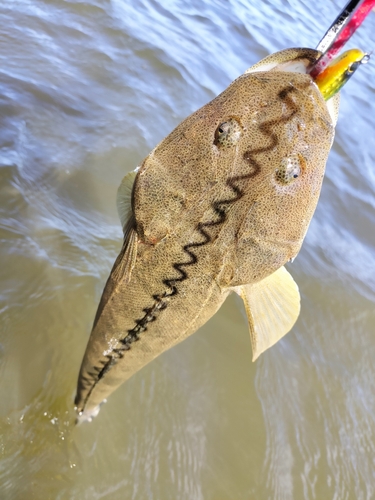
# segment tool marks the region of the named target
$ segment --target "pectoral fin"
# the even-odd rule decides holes
[[[240,295],[244,302],[249,324],[252,348],[253,352],[253,362],[257,359],[261,353],[273,345],[291,330],[299,315],[300,309],[300,297],[297,285],[291,276],[285,268],[281,267],[276,272],[259,282],[254,284],[234,287],[234,291]]]
[[[123,179],[119,187],[117,195],[117,207],[124,234],[124,239],[123,246],[112,271],[113,278],[117,281],[124,279],[126,282],[130,281],[132,269],[134,268],[137,252],[137,246],[138,240],[135,228],[135,220],[131,203],[133,186],[137,173],[137,168],[136,170],[128,173]]]
[[[138,168],[133,171],[126,174],[123,179],[118,189],[117,196],[117,208],[123,230],[125,236],[126,227],[128,226],[129,220],[133,214],[131,200],[132,202],[132,194],[134,182],[137,174]]]
[[[138,241],[137,234],[135,228],[135,220],[133,216],[129,221],[128,225],[124,231],[124,240],[123,245],[121,251],[116,260],[112,272],[112,278],[117,282],[121,280],[128,282],[130,281],[132,271],[134,267],[136,261],[137,251],[137,245]]]

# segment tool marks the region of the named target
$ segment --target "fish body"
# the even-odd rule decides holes
[[[334,99],[329,107],[306,70],[320,54],[312,49],[291,49],[270,56],[238,78],[220,95],[187,118],[149,154],[137,171],[126,176],[120,188],[119,202],[124,231],[124,245],[106,284],[80,371],[76,400],[77,410],[83,420],[95,414],[100,403],[121,384],[158,355],[191,335],[217,311],[230,292],[235,291],[243,298],[249,321],[254,358],[279,339],[292,327],[299,314],[299,295],[297,286],[283,265],[294,258],[299,251],[319,197],[327,158],[332,144],[339,97]]]

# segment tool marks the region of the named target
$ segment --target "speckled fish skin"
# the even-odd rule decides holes
[[[325,101],[309,75],[272,69],[241,75],[219,96],[186,119],[149,154],[142,164],[134,183],[132,204],[138,243],[135,264],[129,280],[117,278],[115,265],[106,285],[80,371],[76,400],[77,411],[88,415],[121,384],[157,356],[192,334],[217,311],[233,287],[257,282],[270,275],[298,254],[319,197],[327,158],[333,141],[334,125]],[[306,65],[317,59],[318,53],[310,49],[293,49],[294,58]],[[131,337],[133,342],[128,343],[123,339]]]

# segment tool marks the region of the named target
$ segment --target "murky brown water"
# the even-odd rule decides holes
[[[216,316],[195,335],[154,361],[113,394],[94,422],[74,428],[73,400],[79,367],[102,288],[122,241],[115,203],[116,190],[121,179],[184,117],[214,97],[245,69],[265,55],[290,46],[315,46],[344,2],[208,0],[176,1],[89,0],[85,2],[61,0],[6,0],[0,7],[0,105],[1,311],[0,364],[0,497],[5,500],[126,499],[234,499],[315,499],[375,499],[375,62],[361,69],[344,90],[336,140],[329,162],[321,199],[301,253],[289,268],[302,292],[302,313],[294,330],[252,365],[249,336],[241,303],[231,296]],[[350,44],[369,51],[375,48],[373,13]]]

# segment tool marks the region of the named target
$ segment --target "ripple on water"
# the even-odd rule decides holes
[[[322,34],[322,20],[335,19],[339,2],[246,2],[242,0],[204,2],[102,1],[31,0],[1,4],[0,77],[0,245],[1,258],[0,321],[0,482],[5,500],[44,498],[64,499],[272,498],[281,500],[325,498],[366,500],[374,497],[374,346],[375,248],[374,231],[375,155],[372,141],[375,125],[373,63],[358,71],[343,93],[336,141],[329,161],[320,201],[301,253],[289,269],[300,286],[303,310],[296,326],[289,335],[252,365],[247,327],[239,304],[233,296],[199,333],[154,361],[115,393],[92,424],[74,428],[73,399],[78,371],[102,288],[121,243],[121,231],[116,212],[116,190],[124,174],[139,164],[152,148],[184,118],[223,90],[230,82],[260,58],[288,46],[314,46]],[[352,43],[370,51],[375,44],[370,19],[356,35]]]

